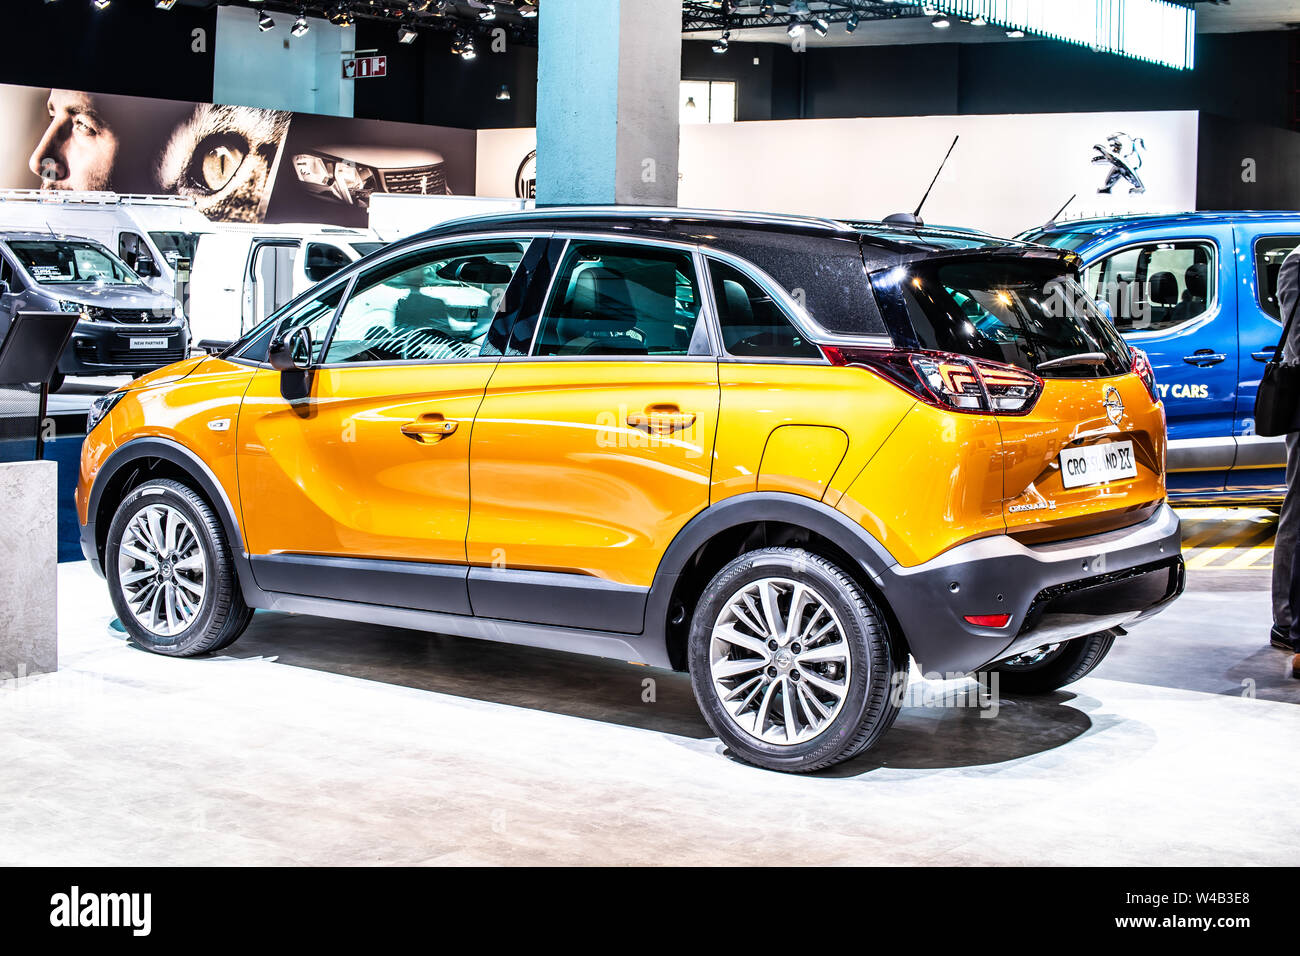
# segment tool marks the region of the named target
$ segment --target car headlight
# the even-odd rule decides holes
[[[69,313],[80,313],[88,310],[83,304],[67,300],[59,300],[59,307],[62,312]]]
[[[88,413],[86,430],[88,435],[95,428],[120,401],[127,393],[123,391],[115,391],[98,397],[92,402]]]
[[[355,205],[366,205],[370,195],[378,186],[378,171],[371,167],[314,153],[301,153],[294,156],[294,167],[299,180],[318,191],[327,193],[337,199]]]

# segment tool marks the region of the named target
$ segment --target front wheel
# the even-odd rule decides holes
[[[740,759],[773,770],[808,772],[839,763],[872,746],[892,724],[900,708],[906,663],[897,659],[881,615],[857,583],[834,563],[803,550],[777,547],[752,551],[733,560],[713,578],[698,602],[693,617],[688,648],[692,685],[702,713],[715,733]]]
[[[1099,664],[1112,647],[1116,633],[1110,630],[1054,645],[1047,645],[992,666],[977,675],[981,683],[991,687],[993,679],[990,675],[996,672],[999,689],[1008,693],[1030,695],[1048,693],[1081,679]]]
[[[222,524],[205,500],[186,485],[170,479],[146,481],[130,492],[119,505],[109,529],[104,561],[110,593],[116,613],[131,638],[143,648],[166,656],[189,657],[218,650],[235,642],[253,615],[243,600]]]

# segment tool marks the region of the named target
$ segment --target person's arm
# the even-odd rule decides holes
[[[1277,285],[1277,297],[1280,308],[1280,317],[1284,327],[1300,299],[1300,246],[1285,258],[1279,271]],[[1292,325],[1283,349],[1284,360],[1295,362],[1300,356],[1300,319],[1297,319]]]

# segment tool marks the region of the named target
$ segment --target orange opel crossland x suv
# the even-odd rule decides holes
[[[1018,693],[1048,692],[1088,673],[1129,625],[1159,610],[1183,589],[1179,522],[1165,501],[1165,420],[1151,371],[1079,288],[1072,254],[971,233],[898,225],[666,210],[580,208],[461,220],[384,248],[308,292],[219,352],[164,368],[96,401],[83,451],[77,499],[85,556],[105,574],[117,614],[138,645],[174,657],[216,652],[238,639],[256,608],[319,615],[604,656],[689,671],[704,717],[735,754],[767,768],[808,772],[870,748],[898,715],[910,655],[925,672],[980,675]]]

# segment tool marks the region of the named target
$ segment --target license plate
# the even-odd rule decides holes
[[[1137,477],[1137,470],[1133,452],[1132,442],[1112,442],[1062,450],[1059,455],[1063,486],[1067,489],[1100,484],[1116,480]]]
[[[163,349],[167,347],[168,341],[166,337],[131,337],[129,345],[130,349]]]

